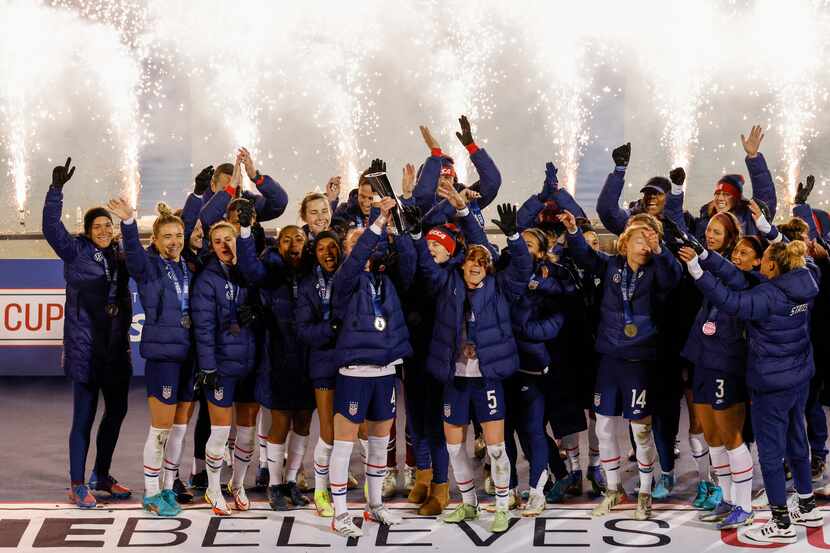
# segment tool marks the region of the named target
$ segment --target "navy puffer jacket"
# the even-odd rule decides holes
[[[127,267],[131,276],[136,282],[145,314],[140,346],[140,352],[143,358],[156,361],[181,362],[187,359],[193,344],[191,330],[184,328],[181,324],[182,314],[181,307],[172,278],[168,273],[167,266],[154,248],[144,249],[140,242],[137,223],[127,225],[122,222],[121,226],[126,254]],[[169,262],[170,268],[174,270],[180,286],[184,287],[184,276],[182,271],[187,271],[190,291],[192,292],[194,284],[193,277],[183,261],[181,263]]]
[[[298,295],[295,312],[298,338],[309,348],[309,376],[313,379],[323,379],[335,377],[338,369],[334,355],[337,335],[331,327],[331,312],[328,319],[324,317],[324,308],[321,296],[319,281],[315,271],[302,279],[299,285]],[[330,288],[333,274],[323,272],[323,276],[326,287]]]
[[[49,187],[43,211],[42,228],[45,239],[64,263],[64,277],[66,281],[66,294],[62,361],[65,374],[75,381],[84,383],[103,378],[129,378],[133,372],[130,350],[129,331],[132,320],[132,306],[129,288],[129,275],[119,248],[115,242],[102,253],[86,236],[71,236],[61,221],[63,195],[61,190]],[[109,287],[103,262],[98,260],[104,255],[111,270],[117,267],[116,300],[119,310],[116,318],[110,318],[105,311],[108,300]]]
[[[259,368],[260,375],[257,388],[260,402],[269,403],[265,395],[270,393],[271,382],[277,383],[280,374],[291,374],[292,383],[307,376],[308,368],[308,348],[298,339],[296,323],[294,317],[301,275],[289,266],[275,249],[269,247],[258,260],[256,254],[254,237],[237,238],[237,252],[239,268],[246,281],[258,287],[265,312],[265,320],[267,354],[262,357]]]
[[[518,301],[526,292],[533,268],[532,260],[523,239],[518,235],[508,241],[510,260],[505,269],[494,275],[487,275],[482,282],[482,286],[470,294],[470,306],[476,319],[476,337],[475,342],[480,371],[485,378],[500,380],[507,378],[519,368],[519,359],[511,322],[511,303]],[[437,265],[430,254],[424,240],[416,240],[419,268],[436,300],[435,322],[426,367],[427,371],[441,382],[448,382],[454,377],[456,359],[461,346],[465,312],[464,303],[468,293],[461,269],[454,266],[444,267]]]
[[[814,373],[813,351],[810,338],[809,315],[809,303],[818,295],[818,286],[809,269],[803,268],[790,271],[771,280],[766,281],[748,290],[732,290],[708,270],[695,282],[705,297],[721,310],[747,322],[748,335],[747,384],[753,390],[764,393],[793,388],[809,381]]]
[[[223,269],[220,261],[215,257],[211,257],[207,262],[194,287],[191,305],[195,333],[197,356],[200,369],[205,370],[217,369],[222,375],[237,377],[245,376],[256,367],[257,357],[258,328],[250,326],[243,326],[238,336],[230,332],[231,318],[232,294],[237,297],[236,303],[237,309],[245,303],[258,304],[257,291],[249,287],[236,267],[229,267],[229,278]]]
[[[412,354],[408,330],[394,280],[387,272],[366,271],[365,267],[372,253],[380,245],[381,236],[374,232],[371,225],[360,237],[349,255],[335,273],[332,283],[332,304],[334,316],[343,322],[338,335],[334,359],[337,368],[359,364],[386,366],[394,361],[408,357]],[[414,255],[408,235],[396,239],[400,267],[408,267],[410,272],[414,273],[415,265],[408,260]],[[382,331],[376,330],[371,287],[379,285],[381,292],[381,308],[386,324]],[[411,282],[413,275],[403,275],[402,281]]]
[[[588,271],[602,276],[604,285],[597,336],[596,348],[599,353],[623,359],[640,360],[653,360],[657,358],[660,304],[665,300],[666,294],[678,284],[682,276],[682,267],[664,245],[660,252],[634,274],[635,289],[631,301],[633,323],[639,328],[635,337],[627,337],[624,332],[625,320],[622,293],[622,277],[627,261],[624,255],[609,255],[602,252],[595,252],[585,241],[581,231],[572,234],[567,232],[568,247],[577,264]]]

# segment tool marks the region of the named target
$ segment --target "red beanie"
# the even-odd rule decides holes
[[[432,240],[436,241],[446,249],[450,256],[454,254],[457,244],[455,237],[445,230],[438,227],[434,227],[427,232],[426,236],[426,240]]]

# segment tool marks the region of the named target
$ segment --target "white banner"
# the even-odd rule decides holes
[[[134,553],[169,551],[183,552],[214,551],[219,547],[226,551],[387,551],[461,552],[466,551],[521,552],[530,550],[595,551],[723,552],[756,549],[742,536],[746,529],[719,531],[709,524],[697,521],[698,511],[686,508],[656,508],[652,521],[631,520],[633,504],[602,518],[591,518],[588,503],[550,510],[536,518],[513,518],[508,532],[492,535],[487,531],[492,515],[483,512],[479,520],[451,526],[430,517],[418,517],[410,506],[395,505],[405,511],[403,523],[390,528],[363,521],[360,510],[352,511],[365,532],[360,539],[339,537],[330,530],[330,519],[320,518],[310,509],[276,513],[260,503],[255,509],[228,517],[216,517],[203,505],[187,507],[180,517],[166,519],[148,515],[137,505],[112,504],[89,511],[44,505],[12,504],[0,506],[0,551],[42,551],[47,547],[66,552],[127,551]],[[830,549],[823,528],[805,529],[797,526],[798,543],[788,546],[788,551],[806,552]],[[756,513],[756,525],[765,522],[769,515],[768,510]]]
[[[57,288],[18,289],[0,288],[0,346],[61,346],[63,333],[65,290]]]

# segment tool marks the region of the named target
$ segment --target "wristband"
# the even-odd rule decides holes
[[[465,145],[465,147],[471,156],[476,153],[479,149],[479,147],[474,143],[470,143],[472,144]]]
[[[252,233],[251,231],[251,227],[241,227],[240,230],[240,237],[244,239],[246,239],[250,237]]]

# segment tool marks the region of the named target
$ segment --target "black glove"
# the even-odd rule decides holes
[[[250,227],[253,221],[254,209],[253,203],[247,200],[238,202],[236,208],[238,216],[238,221],[241,227]]]
[[[416,206],[403,206],[403,217],[407,228],[407,232],[412,235],[418,235],[422,233],[421,209]]]
[[[681,186],[684,184],[686,177],[685,171],[682,167],[678,167],[672,170],[671,170],[669,174],[670,180],[674,185]]]
[[[217,387],[219,375],[215,369],[202,369],[197,373],[194,385],[194,391],[197,391],[201,389],[212,391],[216,389]]]
[[[211,165],[202,169],[198,175],[194,178],[194,194],[200,196],[209,188],[214,172],[214,167]]]
[[[515,235],[518,231],[517,222],[517,208],[509,203],[505,203],[497,206],[497,211],[499,216],[499,220],[490,220],[508,237]]]
[[[703,252],[704,248],[695,236],[680,229],[678,225],[671,219],[666,218],[662,220],[664,231],[664,242],[667,248],[675,254],[683,247],[689,247],[693,249],[699,254]]]
[[[53,173],[51,186],[56,189],[62,191],[64,184],[70,180],[75,170],[74,165],[70,170],[71,157],[67,157],[65,166],[57,166],[53,168]]]
[[[459,123],[461,128],[461,132],[456,132],[456,135],[460,142],[466,147],[474,143],[474,140],[471,131],[471,127],[469,122],[466,116],[462,115],[459,119]]]
[[[812,175],[808,175],[806,181],[806,187],[800,182],[798,183],[797,190],[794,201],[796,205],[807,203],[806,202],[814,186],[815,182],[815,177]]]
[[[551,162],[546,162],[545,178],[541,196],[540,198],[543,202],[548,201],[553,199],[553,196],[557,190],[558,186],[557,167]]]
[[[621,167],[625,167],[629,164],[631,153],[631,146],[630,142],[615,148],[612,152],[612,157],[614,162],[616,166]]]
[[[331,330],[336,334],[339,332],[340,328],[342,328],[342,321],[339,319],[331,319],[329,322]]]
[[[261,315],[260,309],[258,305],[244,304],[237,309],[237,319],[241,327],[242,326],[250,326],[256,323],[260,319]]]

